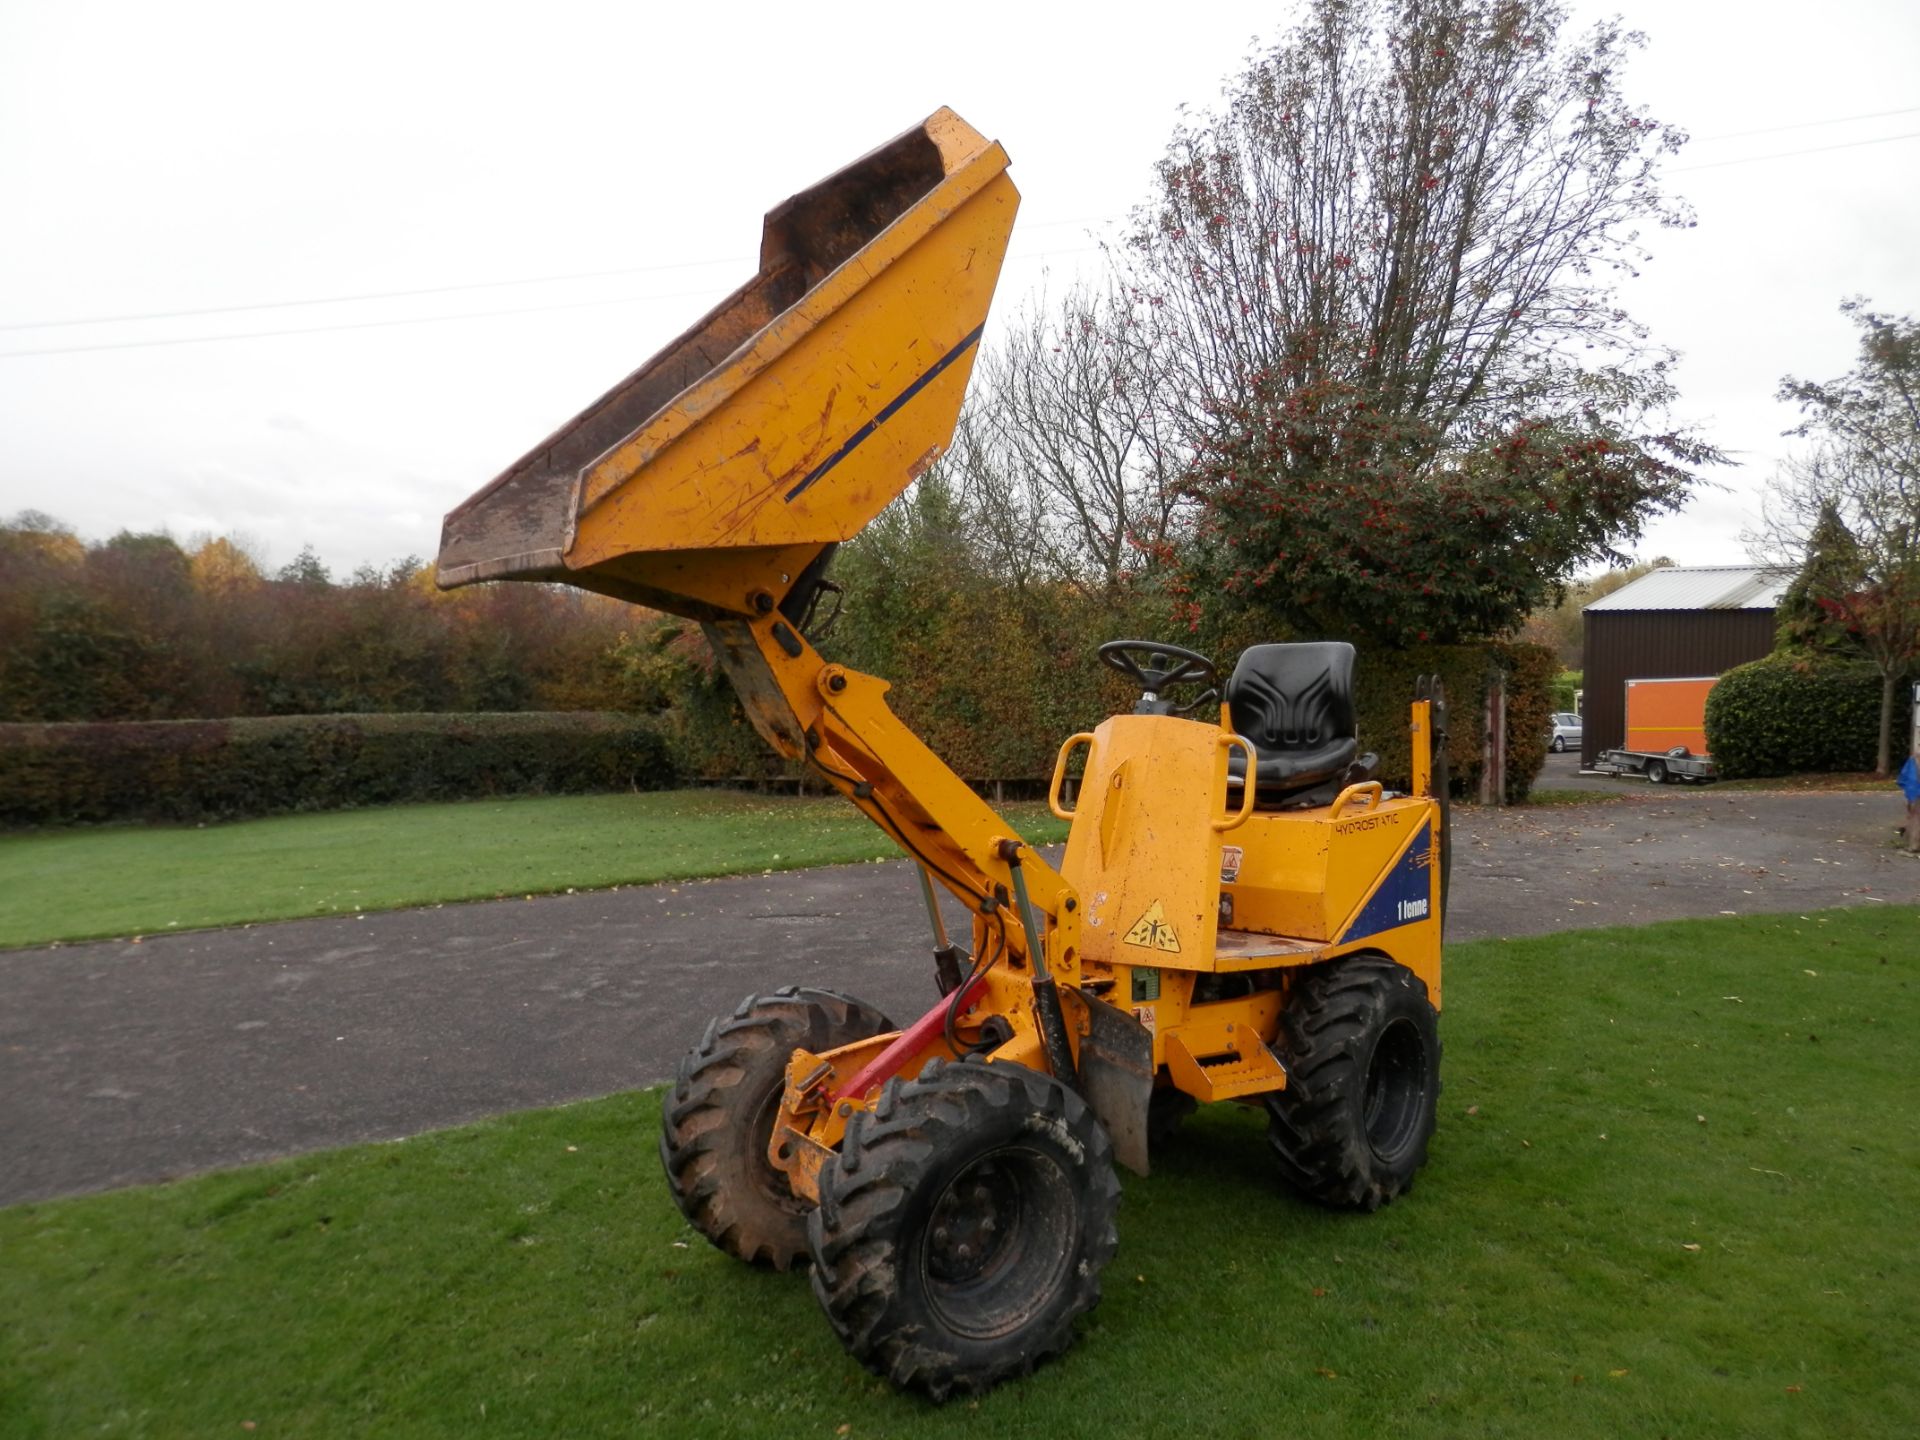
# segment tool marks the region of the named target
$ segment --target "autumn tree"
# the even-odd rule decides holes
[[[202,538],[189,555],[190,571],[194,587],[204,595],[222,595],[251,588],[262,582],[261,566],[246,542],[232,537],[221,536]]]
[[[1182,503],[1178,482],[1186,457],[1168,401],[1168,369],[1146,336],[1136,302],[1113,284],[1081,283],[1056,301],[1043,296],[1016,313],[999,343],[984,355],[975,373],[967,420],[956,438],[947,473],[1001,568],[1022,585],[1038,575],[1072,585],[1087,596],[1112,597],[1164,557]]]
[[[1304,20],[1234,81],[1223,108],[1177,131],[1130,241],[1133,285],[1156,318],[1154,345],[1180,371],[1179,413],[1198,454],[1187,487],[1206,508],[1187,564],[1190,589],[1227,594],[1303,631],[1358,633],[1394,644],[1502,633],[1552,597],[1579,568],[1619,562],[1649,515],[1677,507],[1710,448],[1662,421],[1673,395],[1670,361],[1620,307],[1615,288],[1644,259],[1643,230],[1692,222],[1659,188],[1658,166],[1684,139],[1626,100],[1623,67],[1643,40],[1609,22],[1569,37],[1562,5],[1543,0],[1310,0]]]
[[[1885,776],[1892,768],[1892,723],[1899,685],[1920,667],[1920,323],[1912,317],[1881,314],[1857,299],[1841,307],[1861,331],[1855,368],[1833,381],[1785,378],[1778,397],[1799,406],[1804,419],[1791,433],[1813,440],[1812,450],[1784,464],[1770,485],[1763,527],[1748,539],[1760,552],[1801,562],[1801,589],[1880,671],[1882,688],[1876,771]]]
[[[1518,638],[1553,649],[1564,667],[1574,670],[1581,669],[1584,656],[1584,608],[1651,572],[1675,564],[1669,557],[1660,556],[1578,579],[1571,583],[1557,604],[1536,610],[1521,628]]]

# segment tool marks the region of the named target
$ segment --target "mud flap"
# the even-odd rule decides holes
[[[1152,1034],[1130,1015],[1082,991],[1077,993],[1086,1010],[1088,1031],[1081,1039],[1079,1061],[1080,1091],[1107,1129],[1116,1161],[1141,1176],[1148,1175],[1148,1115],[1154,1078]]]

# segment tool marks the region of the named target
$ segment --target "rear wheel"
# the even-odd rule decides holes
[[[1653,760],[1648,762],[1645,773],[1649,782],[1653,784],[1663,784],[1667,782],[1668,772],[1666,765],[1661,760]]]
[[[1555,753],[1561,753],[1565,751],[1566,747],[1566,740],[1562,737],[1556,736],[1552,739],[1550,748]]]
[[[1434,1129],[1439,1087],[1440,1043],[1436,1016],[1423,982],[1409,970],[1384,956],[1362,954],[1310,970],[1297,981],[1282,1016],[1282,1034],[1290,1077],[1287,1087],[1269,1097],[1269,1139],[1289,1183],[1308,1197],[1331,1207],[1374,1210],[1410,1189]]]
[[[1120,1193],[1105,1129],[1078,1095],[1049,1076],[1016,1064],[931,1063],[915,1080],[890,1082],[872,1111],[854,1115],[839,1153],[821,1171],[821,1204],[808,1221],[815,1294],[848,1351],[871,1371],[940,1401],[955,1391],[977,1394],[1070,1346],[1074,1321],[1100,1298],[1100,1273],[1116,1248],[1115,1214]]]
[[[789,987],[771,995],[748,997],[731,1015],[712,1021],[699,1045],[683,1059],[663,1108],[660,1155],[673,1198],[687,1220],[717,1247],[741,1259],[785,1271],[806,1254],[806,1217],[811,1205],[793,1194],[784,1175],[768,1160],[768,1149],[784,1086],[787,1061],[797,1047],[820,1053],[895,1029],[885,1015],[859,1001],[830,991]]]

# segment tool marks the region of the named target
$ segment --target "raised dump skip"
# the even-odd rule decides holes
[[[937,457],[951,436],[1018,205],[1004,151],[946,109],[767,214],[758,273],[705,318],[445,518],[437,581],[447,588],[489,579],[559,580],[700,618],[753,613],[762,592],[778,601],[824,548],[854,535]]]

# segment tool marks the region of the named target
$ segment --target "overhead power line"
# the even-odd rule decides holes
[[[406,317],[329,325],[182,337],[173,337],[42,348],[0,352],[0,359],[238,341],[415,325],[425,325],[453,321],[521,315],[678,298],[711,293],[703,290],[664,295],[630,296],[428,316]]]
[[[436,286],[228,305],[48,320],[0,323],[0,332],[139,322],[431,296],[471,291],[569,282],[638,274],[670,272],[721,265],[741,266],[755,263],[757,256],[729,256],[709,259],[666,262],[658,264]],[[1024,227],[1025,231],[1100,223],[1082,219],[1033,222]]]
[[[181,337],[170,337],[0,351],[0,359],[229,342],[384,328],[424,325],[466,320],[495,318],[678,299],[712,296],[711,288],[658,294],[595,299],[478,311],[466,311],[427,316],[404,317],[326,325]],[[1096,246],[1008,254],[1007,264],[1051,258],[1055,256],[1092,253]]]
[[[1709,136],[1691,138],[1689,143],[1708,143],[1860,121],[1920,113],[1920,107],[1907,107],[1901,109],[1793,123]]]
[[[1816,154],[1888,143],[1920,137],[1920,131],[1841,143],[1798,150],[1718,161],[1694,166],[1678,167],[1667,173],[1681,174],[1708,169]]]
[[[172,319],[423,297],[491,289],[519,287],[751,263],[753,256],[725,257],[445,285],[238,304],[32,321],[0,323],[0,333]],[[1699,144],[1919,113],[1917,106],[1692,138],[1689,143]],[[1676,173],[1757,161],[1913,137],[1904,135],[1813,149],[1691,166],[1671,172]],[[198,343],[205,340],[246,337],[219,336],[177,341],[128,342],[126,346],[109,344],[8,352],[21,355],[65,353],[89,349],[133,348],[137,344]],[[464,314],[405,322],[369,322],[368,326],[346,325],[268,332],[261,335],[318,333],[322,329],[366,328],[385,323],[431,323],[432,319],[470,318]],[[1029,223],[1025,231],[1102,223],[1082,218]],[[517,310],[479,313],[516,314],[531,311]]]
[[[671,262],[657,265],[361,294],[80,319],[0,324],[0,332],[240,313],[384,299],[407,298],[642,273],[659,273],[727,263],[747,263],[741,256],[720,260]],[[0,359],[236,341],[493,318],[708,295],[710,288],[657,295],[621,297],[419,317],[410,317],[262,331],[36,348],[0,352]],[[1679,174],[1845,150],[1920,138],[1920,131],[1678,167],[1666,173]],[[1906,109],[1777,127],[1711,138],[1725,139],[1918,112],[1920,106]],[[1088,253],[1098,246],[1008,255],[1008,261],[1044,259],[1054,255]],[[1097,223],[1084,220],[1063,220],[1029,225],[1028,230]]]
[[[712,265],[748,263],[739,256],[723,259],[684,262],[482,282],[233,305],[0,324],[0,331],[65,328],[110,323],[125,323],[394,299],[419,297],[477,290],[523,286],[695,268]]]

